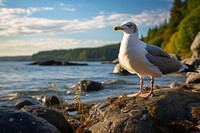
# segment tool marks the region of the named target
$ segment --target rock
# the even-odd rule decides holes
[[[76,65],[81,66],[85,66],[89,64],[85,63],[74,63],[66,61],[61,64],[66,65],[73,65],[71,66],[75,65],[78,66]]]
[[[46,120],[51,124],[57,128],[61,133],[71,133],[73,132],[73,128],[70,124],[65,118],[62,114],[52,109],[47,108],[38,106],[26,106],[21,109],[21,110],[27,112],[28,112],[35,116],[40,117]]]
[[[172,133],[185,132],[183,133],[191,132],[200,131],[199,125],[200,119],[200,96],[195,94],[178,89],[172,88],[165,88],[161,89],[155,90],[155,96],[149,99],[142,98],[138,97],[130,98],[124,97],[120,97],[107,100],[102,103],[97,104],[93,106],[93,107],[90,111],[90,116],[86,121],[94,124],[87,127],[92,133],[104,133],[108,132],[119,133],[123,132],[126,133]]]
[[[50,124],[45,120],[44,119],[33,116],[30,114],[26,112],[22,112],[18,110],[13,110],[6,108],[0,107],[0,133],[60,133],[57,129],[57,128]]]
[[[183,62],[187,64],[196,65],[200,65],[200,31],[196,36],[193,42],[194,43],[192,43],[190,48],[192,52],[192,56],[191,57],[184,60]]]
[[[64,62],[57,61],[51,60],[47,61],[37,61],[29,64],[27,65],[32,65],[47,66],[56,66],[67,65],[71,65],[69,66],[73,65],[84,66],[89,64],[83,63],[74,63],[66,61]]]
[[[32,63],[28,64],[30,65],[34,65],[47,66],[53,66],[62,65],[62,62],[51,60],[47,61],[39,61]]]
[[[124,75],[131,74],[127,71],[118,63],[115,67],[113,71],[113,73],[118,74]]]
[[[200,31],[196,36],[190,48],[192,52],[192,58],[200,58]]]
[[[193,65],[198,65],[196,66],[200,65],[200,58],[187,58],[181,61],[184,62],[182,63]]]
[[[170,83],[169,87],[172,88],[176,88],[181,85],[177,82],[173,82],[171,83]]]
[[[16,108],[20,109],[25,106],[36,105],[40,104],[35,101],[32,100],[34,99],[22,99],[16,103],[15,106]]]
[[[191,72],[187,74],[186,83],[187,84],[196,83],[200,83],[200,70],[196,70],[198,71],[198,73],[194,73],[193,71],[193,73]]]
[[[103,89],[103,84],[100,83],[95,81],[87,80],[83,80],[70,87],[68,88],[78,89],[76,90],[80,89],[84,91],[97,91]]]
[[[42,102],[43,100],[43,106],[49,107],[55,105],[60,104],[58,97],[53,95],[48,95],[44,97],[43,96]]]

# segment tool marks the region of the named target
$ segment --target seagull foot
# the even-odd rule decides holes
[[[154,96],[154,93],[147,93],[145,94],[137,95],[143,98],[150,98]]]
[[[136,92],[138,93],[128,94],[127,97],[136,97],[141,95],[143,93],[140,92]]]

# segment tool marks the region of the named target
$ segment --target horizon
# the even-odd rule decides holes
[[[137,0],[133,1],[129,0],[118,0],[117,2],[113,0],[105,1],[96,1],[88,0],[84,1],[76,0],[77,1],[71,0],[68,1],[60,0],[49,1],[45,0],[41,1],[37,0],[33,1],[21,0],[0,0],[0,13],[1,17],[0,24],[0,57],[4,56],[31,56],[31,55],[41,51],[46,51],[62,49],[89,48],[87,47],[99,47],[120,42],[123,35],[122,33],[113,31],[113,27],[127,21],[132,21],[137,24],[140,36],[147,36],[148,29],[167,21],[168,23],[170,16],[170,10],[172,6],[173,0]]]

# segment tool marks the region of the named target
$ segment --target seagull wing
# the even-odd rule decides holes
[[[173,58],[163,50],[160,48],[156,46],[150,45],[146,45],[145,49],[147,50],[147,54],[145,56],[149,61],[150,62],[154,65],[158,67],[160,71],[164,74],[175,72],[179,71],[183,66],[180,61],[177,60]]]

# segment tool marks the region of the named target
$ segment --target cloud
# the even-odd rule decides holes
[[[124,14],[116,13],[106,14],[102,12],[98,15],[88,19],[82,20],[77,19],[67,20],[57,20],[44,18],[40,18],[32,17],[31,15],[36,12],[53,10],[53,8],[49,7],[44,7],[38,8],[30,7],[25,9],[23,8],[0,8],[0,17],[1,15],[0,24],[0,36],[21,35],[27,35],[32,34],[30,35],[39,34],[61,34],[59,33],[71,34],[79,32],[83,32],[92,29],[99,29],[104,28],[110,26],[118,25],[125,21],[131,21],[135,22],[138,26],[152,26],[157,25],[169,19],[169,12],[164,10],[150,11],[145,11],[139,14]],[[60,6],[65,6],[64,4],[60,3]]]
[[[108,16],[108,20],[110,25],[121,24],[122,22],[129,21],[135,22],[138,26],[151,26],[158,25],[164,22],[165,20],[169,20],[170,15],[168,11],[162,10],[158,10],[156,11],[145,11],[139,14],[120,14],[114,13]]]
[[[62,49],[68,49],[82,47],[92,47],[103,46],[101,45],[116,43],[115,41],[111,41],[95,40],[85,40],[85,41],[77,39],[33,39],[31,40],[16,40],[0,41],[0,56],[15,55],[30,55],[39,51],[49,50]]]
[[[73,7],[73,5],[61,3],[59,3],[59,5],[61,8],[61,9],[69,12],[73,12],[76,11],[76,8]]]

